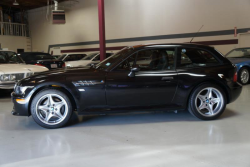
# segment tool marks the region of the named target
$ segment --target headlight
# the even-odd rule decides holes
[[[10,76],[9,74],[9,80],[11,81],[15,81],[16,80],[16,76],[11,74]]]
[[[24,95],[26,90],[29,88],[33,88],[33,86],[15,86],[14,92],[19,95]]]
[[[9,75],[8,74],[4,74],[3,76],[2,74],[1,81],[9,81]]]
[[[29,77],[33,75],[34,73],[32,71],[31,73],[27,73],[26,76],[27,77]]]

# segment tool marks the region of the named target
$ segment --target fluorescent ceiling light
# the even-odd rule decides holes
[[[13,2],[13,5],[18,6],[20,4],[15,0],[15,2]]]

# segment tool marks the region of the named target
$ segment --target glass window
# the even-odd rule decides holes
[[[66,54],[65,54],[64,54],[57,59],[61,61],[65,58]]]
[[[229,52],[226,56],[228,58],[250,58],[250,48],[239,48],[241,49],[236,49]]]
[[[190,48],[184,48],[180,49],[181,54],[180,67],[182,68],[186,68],[201,67],[210,66],[219,64],[218,60],[211,54],[208,52],[203,50]]]
[[[172,70],[174,69],[175,59],[174,60],[175,54],[175,48],[169,48],[167,49],[158,49],[146,50],[140,51],[130,57],[121,64],[118,66],[117,70],[129,70],[133,67],[135,66],[140,68],[140,71],[155,71],[168,70]]]
[[[100,54],[94,58],[93,61],[100,61]]]
[[[105,70],[106,69],[117,62],[125,56],[129,54],[131,54],[131,53],[133,50],[133,48],[129,47],[127,47],[118,52],[114,54],[108,58],[104,60],[98,64],[96,66],[97,69],[100,69]]]
[[[14,52],[9,52],[5,51],[7,52],[0,52],[0,63],[11,63],[15,64],[19,63],[23,63],[23,62],[19,56]]]
[[[91,60],[98,54],[100,53],[92,53],[88,55],[81,60]]]

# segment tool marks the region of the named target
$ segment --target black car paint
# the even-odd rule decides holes
[[[27,88],[25,95],[20,96],[13,91],[12,98],[14,105],[14,110],[13,114],[23,116],[30,116],[30,103],[37,92],[47,87],[52,87],[56,89],[60,89],[68,94],[78,114],[87,115],[105,114],[110,113],[137,111],[146,111],[158,108],[162,109],[177,110],[183,110],[187,108],[188,100],[191,93],[198,85],[207,82],[214,83],[220,86],[225,92],[227,96],[227,103],[230,103],[237,99],[241,92],[242,86],[238,83],[232,81],[236,70],[235,66],[211,47],[201,45],[181,44],[168,44],[166,45],[147,45],[138,47],[134,47],[133,52],[123,57],[114,64],[105,70],[101,70],[93,68],[77,68],[56,70],[52,72],[46,72],[24,79],[16,85],[25,86],[33,86],[33,88]],[[206,50],[215,55],[220,62],[220,65],[205,67],[201,67],[186,69],[179,69],[178,64],[180,61],[180,51],[176,52],[177,63],[175,65],[177,70],[169,71],[160,71],[150,72],[140,71],[135,73],[135,78],[128,77],[129,71],[117,72],[112,70],[128,57],[139,50],[157,48],[163,47],[190,48],[200,48]],[[15,99],[25,99],[29,102],[25,104],[17,103]]]
[[[57,68],[63,68],[63,66],[64,62],[59,60],[56,60],[56,58],[47,53],[33,52],[24,52],[20,54],[21,58],[25,61],[26,64],[31,64],[33,65],[38,64],[47,68],[51,70],[52,69],[54,68],[51,68],[51,64],[56,64],[57,66]],[[51,56],[51,59],[37,60],[34,59],[28,60],[25,58],[29,56],[34,56],[39,54],[47,55]]]

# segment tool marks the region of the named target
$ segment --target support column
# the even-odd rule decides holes
[[[100,61],[104,60],[106,57],[106,49],[105,28],[105,17],[104,4],[104,0],[98,0],[98,6],[99,22],[99,33],[100,49]]]

